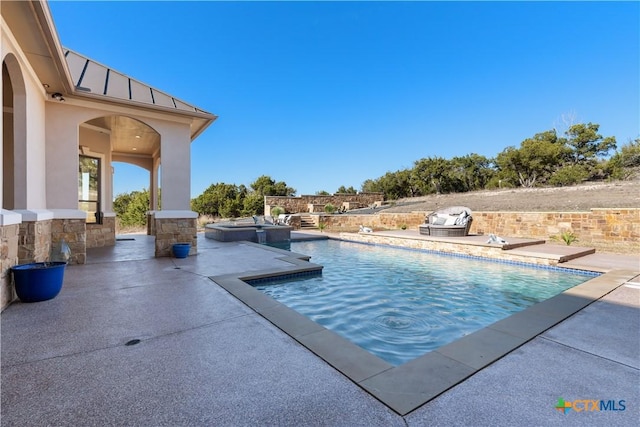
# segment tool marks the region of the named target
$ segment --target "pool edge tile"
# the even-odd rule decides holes
[[[352,380],[357,383],[373,376],[394,368],[392,365],[358,346],[345,339],[339,335],[325,328],[324,330],[297,337],[296,338],[300,343]]]
[[[473,333],[463,337],[437,349],[436,352],[466,365],[476,370],[482,369],[525,343],[528,339],[511,335],[501,331],[485,327]]]
[[[436,352],[430,352],[425,355],[390,370],[381,373],[358,383],[362,387],[379,400],[402,416],[416,409],[475,373],[476,370],[464,364]]]

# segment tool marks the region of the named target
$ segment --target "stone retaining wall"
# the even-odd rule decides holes
[[[63,238],[68,245],[71,252],[71,257],[68,262],[70,264],[86,264],[86,219],[53,219],[51,227],[51,245],[56,248]]]
[[[0,307],[2,310],[7,307],[10,302],[16,298],[11,283],[11,275],[10,268],[18,263],[18,250],[19,234],[20,228],[18,223],[10,225],[0,226]]]
[[[470,234],[486,234],[493,233],[506,238],[511,237],[536,238],[548,240],[557,240],[562,243],[560,236],[563,231],[572,231],[578,239],[576,243],[582,246],[590,246],[603,251],[623,253],[640,253],[640,208],[618,209],[602,209],[598,208],[585,212],[473,212],[473,222],[470,230]],[[351,215],[347,214],[335,215],[321,215],[320,219],[324,222],[326,231],[357,231],[360,225],[380,230],[398,229],[405,225],[407,229],[415,229],[423,222],[428,212],[394,213],[381,213],[374,215]]]
[[[103,224],[86,223],[86,236],[87,234],[86,248],[92,248],[110,246],[114,246],[116,242],[115,239],[115,227],[116,217],[103,217]]]
[[[41,221],[26,221],[19,224],[18,257],[18,263],[23,264],[48,261],[50,256],[51,248],[51,240],[52,220],[43,220]]]
[[[515,255],[503,250],[501,247],[494,247],[479,245],[462,244],[416,239],[403,238],[363,233],[340,233],[341,239],[355,242],[396,246],[407,248],[425,250],[430,250],[459,255],[465,255],[478,257],[539,265],[558,266],[558,261],[554,259],[544,258],[536,258],[531,256]]]
[[[155,257],[173,256],[172,245],[176,243],[191,243],[191,247],[189,255],[195,255],[197,252],[197,218],[165,218],[161,219],[155,218],[155,229],[156,233],[155,240]]]
[[[318,212],[320,208],[323,212],[325,204],[331,204],[338,208],[342,207],[344,203],[348,209],[367,207],[382,203],[384,199],[383,193],[369,193],[347,194],[338,193],[333,195],[304,195],[295,197],[279,196],[265,196],[264,200],[265,208],[265,214],[269,216],[271,207],[279,206],[285,209],[285,213]]]

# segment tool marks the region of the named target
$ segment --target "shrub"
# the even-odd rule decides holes
[[[585,166],[581,165],[569,165],[571,166],[566,166],[560,169],[553,174],[549,180],[549,185],[560,186],[574,185],[589,179],[590,173]]]
[[[279,206],[273,206],[275,207],[271,208],[271,216],[275,218],[276,218],[281,214],[285,213],[285,209]]]
[[[325,213],[329,214],[333,214],[336,210],[336,208],[333,204],[329,203],[325,205],[324,208]]]

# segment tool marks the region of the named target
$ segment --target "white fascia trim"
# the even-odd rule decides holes
[[[87,220],[87,214],[85,211],[72,209],[51,209],[54,215],[54,219],[82,219]]]
[[[31,222],[47,220],[53,219],[54,215],[52,211],[44,209],[29,209],[25,210],[17,210],[13,211],[22,215],[22,221],[27,221]]]
[[[160,211],[155,211],[155,216],[154,214],[155,219],[175,219],[194,218],[198,218],[198,213],[193,211],[185,210],[162,210]]]
[[[18,213],[8,210],[0,209],[0,226],[5,226],[18,224],[22,224],[22,215]]]
[[[114,212],[103,212],[103,217],[115,217],[118,215]]]

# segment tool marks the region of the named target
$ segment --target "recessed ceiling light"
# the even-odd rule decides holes
[[[141,138],[140,135],[135,135],[135,138],[140,139]]]
[[[133,147],[132,150],[135,151],[138,149],[135,147]]]

